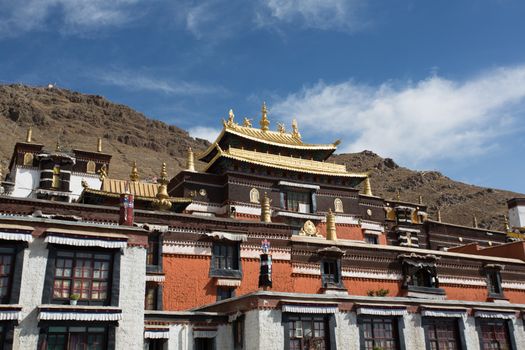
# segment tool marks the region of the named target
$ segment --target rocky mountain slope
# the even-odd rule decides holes
[[[137,161],[142,178],[157,176],[163,161],[167,162],[169,175],[173,175],[185,166],[186,151],[190,146],[196,151],[204,150],[208,145],[207,141],[190,137],[187,132],[175,126],[151,119],[123,105],[115,104],[100,96],[83,94],[57,88],[30,87],[21,85],[0,85],[0,166],[4,174],[15,143],[24,140],[28,126],[33,126],[33,140],[53,149],[58,139],[63,149],[95,149],[97,137],[103,137],[103,151],[113,155],[110,176],[123,178],[128,176],[132,162]],[[506,212],[506,199],[521,195],[512,192],[479,187],[454,181],[435,171],[421,172],[400,167],[391,159],[383,159],[369,150],[358,153],[334,155],[333,160],[344,164],[353,171],[371,171],[373,192],[388,199],[395,197],[398,189],[402,200],[416,202],[420,194],[428,206],[430,215],[435,218],[436,210],[441,207],[443,221],[471,226],[473,215],[477,215],[479,226],[494,229],[503,229],[503,216]]]

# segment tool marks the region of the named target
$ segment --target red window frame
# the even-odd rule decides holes
[[[109,301],[111,280],[113,268],[113,254],[111,253],[92,251],[66,251],[60,250],[56,252],[52,297],[54,301],[69,300],[71,294],[80,294],[79,302],[86,302],[105,303]]]
[[[425,320],[425,332],[427,337],[430,350],[456,350],[461,349],[461,345],[459,337],[459,332],[458,321],[453,318],[442,318],[432,317]]]
[[[365,350],[372,350],[378,347],[384,350],[398,350],[399,346],[398,341],[397,318],[379,317],[367,317],[362,319],[362,331]]]

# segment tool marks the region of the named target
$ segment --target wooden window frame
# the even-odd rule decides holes
[[[292,342],[299,342],[299,349],[304,349],[306,338],[303,333],[303,337],[297,337],[295,333],[296,322],[301,322],[301,327],[304,333],[304,322],[312,322],[310,329],[315,333],[316,328],[314,323],[323,323],[323,328],[324,336],[325,350],[333,350],[337,349],[335,342],[335,321],[333,315],[302,314],[284,314],[282,320],[284,327],[284,350],[295,350],[295,347],[292,346]],[[290,337],[291,333],[295,336]],[[320,332],[320,326],[318,330]]]
[[[455,341],[456,347],[457,350],[462,350],[466,349],[466,344],[465,340],[464,335],[461,328],[462,318],[442,317],[423,317],[422,323],[424,328],[426,348],[429,350],[433,349],[442,350],[446,350],[439,347],[440,336],[443,335],[443,331],[439,332],[438,333],[437,326],[445,324],[452,326],[453,338],[444,338],[447,339],[451,339]],[[431,328],[435,328],[434,329],[435,338],[431,338],[430,335]],[[432,343],[437,341],[437,347],[432,348]]]
[[[221,277],[242,278],[242,270],[240,254],[240,242],[227,242],[221,241],[219,242],[214,242],[212,246],[212,255],[210,271],[210,277]]]
[[[488,323],[499,323],[499,325],[503,327],[503,331],[505,335],[509,350],[518,350],[517,346],[516,341],[514,337],[514,332],[511,320],[494,318],[476,318],[476,327],[478,332],[478,336],[480,347],[483,350],[484,340],[483,331],[483,327]]]
[[[384,350],[404,350],[404,340],[402,334],[403,324],[402,317],[396,316],[377,316],[367,315],[358,317],[358,321],[360,336],[360,350],[371,350],[380,345],[375,343],[376,341],[383,340],[391,341],[395,344],[393,348],[384,348]],[[374,324],[378,324],[380,323],[385,324],[388,320],[392,327],[392,334],[390,338],[386,337],[376,339],[376,337],[372,332],[372,338],[367,338],[365,329],[367,324],[371,323],[371,331],[374,332]],[[367,347],[367,341],[372,341],[372,347]]]

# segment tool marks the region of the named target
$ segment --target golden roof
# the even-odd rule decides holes
[[[154,197],[156,196],[159,185],[158,183],[153,183],[137,181],[133,181],[117,179],[105,178],[102,183],[101,191],[106,192],[121,194],[126,193],[127,185],[129,188],[129,192],[135,196],[142,197]]]
[[[269,153],[265,153],[235,148],[230,147],[228,150],[222,150],[216,143],[217,155],[209,162],[205,171],[218,159],[222,157],[233,159],[253,164],[270,167],[307,173],[323,175],[364,178],[368,177],[366,173],[349,173],[344,165],[286,156],[282,156]]]

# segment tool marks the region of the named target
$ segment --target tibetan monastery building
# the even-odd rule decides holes
[[[380,350],[525,349],[525,198],[508,199],[509,221],[503,231],[453,225],[428,216],[426,204],[374,196],[370,176],[327,161],[340,144],[309,144],[303,140],[295,120],[289,133],[282,124],[272,131],[265,105],[258,127],[246,119],[238,125],[231,110],[219,136],[203,153],[196,155],[189,149],[186,169],[170,177],[164,164],[155,182],[140,179],[140,164],[134,164],[127,179],[110,177],[111,154],[103,153],[101,139],[95,151],[52,148],[33,142],[30,130],[25,141],[16,143],[7,174],[0,179],[0,350],[90,349],[273,350]],[[205,164],[202,170],[195,169],[195,156]]]

